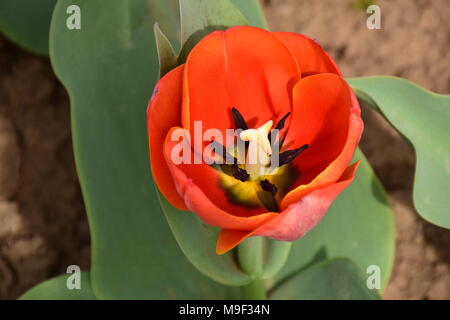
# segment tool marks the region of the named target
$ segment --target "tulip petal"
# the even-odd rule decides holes
[[[212,128],[219,129],[223,134],[228,128],[235,129],[231,111],[233,106],[238,109],[250,127],[258,127],[270,120],[279,121],[285,114],[291,110],[291,94],[293,86],[300,78],[300,71],[288,48],[276,37],[270,32],[255,27],[240,26],[221,31],[213,32],[200,41],[192,50],[187,60],[184,79],[183,98],[182,126],[192,131],[194,120],[202,120],[203,131]]]
[[[293,184],[293,188],[310,182],[330,164],[343,151],[349,132],[351,111],[353,107],[352,91],[344,80],[335,74],[325,73],[304,78],[297,83],[293,91],[293,97],[294,101],[291,124],[287,133],[284,146],[287,149],[295,149],[305,144],[309,145],[308,149],[304,152],[291,163],[297,170],[299,174]]]
[[[302,77],[320,73],[333,73],[342,76],[341,72],[335,62],[323,48],[313,39],[304,35],[288,32],[274,32],[274,35],[277,37],[289,48],[296,60],[302,73]]]
[[[223,254],[230,250],[249,237],[254,236],[262,236],[277,240],[288,241],[293,241],[298,239],[316,226],[324,216],[329,207],[336,197],[352,182],[356,170],[360,161],[358,161],[346,169],[340,178],[336,183],[318,187],[302,198],[298,202],[291,205],[271,220],[257,228],[253,231],[247,232],[232,230],[222,230],[219,235],[216,250],[217,254]]]
[[[336,183],[327,185],[321,187],[317,187],[311,192],[284,210],[277,217],[255,230],[254,235],[263,236],[278,240],[292,241],[301,237],[307,232],[316,226],[323,217],[331,204],[338,195],[353,181],[355,172],[359,165],[359,161],[346,169],[340,178]]]
[[[172,151],[178,143],[177,141],[172,141],[172,133],[182,128],[174,127],[168,132],[164,145],[164,150],[165,158],[167,163],[177,191],[184,200],[187,208],[199,216],[205,223],[221,228],[249,231],[254,229],[277,215],[277,213],[266,212],[266,209],[260,207],[254,208],[247,208],[230,202],[225,193],[221,188],[219,184],[219,172],[207,164],[175,164],[171,157]]]
[[[167,73],[164,77],[160,79],[155,88],[147,110],[147,124],[149,139],[149,144],[151,167],[154,180],[159,189],[166,199],[176,208],[182,210],[187,210],[183,200],[177,193],[163,154],[163,146],[165,138],[168,132],[172,127],[180,125],[181,121],[182,84],[184,64]]]
[[[343,172],[353,156],[359,142],[363,128],[363,123],[360,117],[352,114],[350,122],[351,122],[349,134],[344,148],[337,158],[324,170],[315,178],[309,183],[305,185],[301,185],[292,190],[282,199],[280,207],[283,209],[296,202],[302,197],[318,186],[328,183],[336,181]]]
[[[225,229],[220,231],[217,241],[216,248],[216,253],[220,255],[225,253],[232,249],[249,237],[252,235],[252,232],[229,230]]]
[[[349,164],[360,140],[363,129],[363,122],[360,115],[360,109],[359,104],[352,90],[349,90],[351,103],[348,134],[344,145],[339,155],[326,166],[326,162],[319,166],[320,173],[311,179],[311,177],[318,171],[312,171],[312,175],[304,175],[299,177],[298,181],[294,182],[294,186],[297,185],[282,199],[280,207],[283,209],[296,202],[302,197],[318,186],[337,181]],[[300,170],[305,165],[301,161],[305,161],[305,159],[301,159],[293,164]],[[305,181],[309,183],[302,183]]]

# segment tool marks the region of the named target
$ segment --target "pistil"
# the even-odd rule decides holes
[[[240,133],[240,138],[244,141],[248,141],[249,144],[247,152],[246,161],[245,167],[247,171],[252,179],[256,180],[259,176],[264,175],[264,171],[266,167],[270,164],[270,158],[272,151],[271,144],[269,138],[269,133],[271,129],[273,124],[272,119],[260,127],[255,129],[249,129],[245,130]]]

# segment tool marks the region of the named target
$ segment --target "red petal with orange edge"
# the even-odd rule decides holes
[[[314,40],[306,36],[299,34],[288,32],[274,32],[274,35],[280,39],[290,50],[297,62],[301,71],[303,77],[309,75],[320,73],[334,73],[338,75],[342,75],[338,67],[334,61],[322,47]]]
[[[307,143],[310,147],[291,163],[300,173],[293,185],[294,187],[308,183],[327,167],[342,151],[348,136],[350,121],[350,115],[352,107],[351,90],[345,81],[335,74],[325,73],[304,78],[297,83],[293,91],[294,103],[291,123],[286,136],[285,148],[293,149]]]
[[[292,190],[282,199],[280,207],[283,209],[296,202],[315,188],[319,186],[331,183],[337,180],[344,171],[347,165],[351,161],[360,139],[363,127],[363,123],[360,117],[352,114],[350,122],[350,129],[347,141],[340,155],[322,172],[311,182],[306,185],[302,185]]]
[[[232,249],[240,243],[244,241],[246,239],[251,236],[252,232],[247,232],[231,230],[221,230],[218,237],[216,247],[216,253],[221,255],[227,252]]]
[[[195,46],[188,57],[186,64],[184,83],[183,116],[182,121],[183,127],[193,129],[193,120],[201,120],[203,124],[203,129],[216,128],[224,133],[226,129],[235,127],[231,114],[232,107],[236,107],[248,122],[249,127],[258,127],[270,120],[279,121],[291,108],[291,97],[292,87],[300,78],[300,72],[292,55],[285,45],[270,32],[255,27],[237,26],[224,31],[217,31],[208,35]]]
[[[159,189],[166,199],[175,207],[182,210],[187,210],[183,200],[176,191],[175,186],[172,179],[164,157],[163,148],[165,138],[170,128],[180,125],[181,120],[182,83],[184,64],[167,73],[164,77],[160,79],[156,85],[147,110],[147,126],[148,130],[151,167],[154,180]]]
[[[296,202],[313,188],[319,186],[337,181],[347,167],[351,160],[358,145],[363,129],[363,123],[360,114],[360,109],[359,104],[353,92],[347,84],[342,80],[346,87],[350,96],[350,100],[340,106],[345,107],[351,102],[349,122],[349,127],[347,137],[343,147],[339,154],[330,162],[328,162],[333,155],[324,158],[321,165],[318,165],[315,170],[310,169],[309,174],[303,174],[293,185],[299,185],[289,192],[281,201],[281,210]],[[302,173],[302,168],[308,168],[307,165],[308,158],[304,159],[299,158],[294,164]],[[304,154],[310,157],[315,155],[308,154]],[[298,103],[301,104],[300,100]]]
[[[301,237],[316,226],[325,215],[329,207],[334,200],[352,181],[359,162],[357,162],[345,170],[342,176],[337,183],[318,188],[284,210],[274,218],[257,228],[251,232],[237,232],[233,230],[222,230],[219,236],[216,248],[216,253],[223,254],[230,250],[249,237],[254,236],[261,236],[271,238],[276,240],[293,241]]]

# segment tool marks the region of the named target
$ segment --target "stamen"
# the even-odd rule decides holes
[[[250,176],[245,169],[240,168],[236,163],[232,165],[231,169],[233,177],[243,182],[247,181],[248,180]]]
[[[234,107],[232,109],[232,114],[235,124],[236,129],[248,130],[248,126],[245,120],[240,112]]]
[[[230,161],[226,161],[232,159],[231,164],[232,162],[231,168],[231,172],[234,178],[243,182],[247,181],[248,180],[250,176],[245,169],[240,168],[238,165],[238,160],[229,153],[228,153],[226,149],[223,145],[216,141],[212,141],[210,145],[214,148],[215,152],[221,156],[225,161],[226,165],[230,163]]]
[[[279,161],[278,166],[280,167],[291,162],[298,156],[308,148],[310,146],[307,144],[304,145],[296,149],[290,150],[288,150],[279,154]]]
[[[266,179],[262,181],[261,180],[260,184],[263,190],[269,192],[273,195],[275,195],[276,194],[278,190],[276,186],[277,185],[272,184],[268,179]]]
[[[280,138],[282,139],[278,139],[278,141],[272,145],[272,153],[276,155],[278,155],[280,150],[281,150],[282,147],[285,140],[285,138]]]
[[[222,157],[226,164],[237,164],[237,159],[229,153],[228,152],[225,147],[220,143],[216,141],[212,141],[210,145],[212,147],[216,154],[217,154]]]
[[[277,124],[275,128],[276,129],[280,130],[284,128],[285,122],[291,113],[292,112],[288,112]]]
[[[280,209],[274,195],[270,192],[268,192],[264,190],[261,190],[257,192],[257,194],[258,198],[265,208],[273,212],[280,212]]]
[[[277,130],[278,134],[284,127],[285,123],[291,112],[288,112],[277,124],[275,128],[275,130]],[[277,143],[272,149],[274,150],[275,149],[274,147],[275,147],[279,148],[276,150],[280,150],[284,141],[285,140],[279,139]],[[271,141],[272,137],[272,132],[274,131],[271,131],[268,136],[268,140]]]
[[[240,194],[242,190],[251,190],[247,193],[252,197],[256,194],[258,199],[254,199],[267,209],[273,212],[281,212],[275,195],[279,192],[278,187],[283,191],[292,180],[288,171],[289,167],[282,168],[278,168],[291,162],[309,147],[308,143],[296,149],[286,151],[279,153],[286,136],[281,137],[279,132],[285,127],[286,121],[292,112],[289,112],[280,119],[272,131],[273,120],[270,120],[258,128],[249,128],[242,114],[234,107],[232,107],[232,115],[238,135],[238,146],[230,154],[225,146],[215,141],[210,144],[216,153],[224,159],[225,163],[220,166],[220,170],[230,179],[233,177],[237,180],[244,182],[251,180],[250,182],[236,185],[235,180],[230,188],[233,192]],[[275,180],[279,186],[262,177],[275,174],[279,177],[283,176],[282,181]],[[271,163],[275,156],[278,163]],[[239,195],[239,199],[248,199],[243,196]],[[277,141],[271,141],[274,136]],[[240,142],[245,142],[245,144],[240,144]]]

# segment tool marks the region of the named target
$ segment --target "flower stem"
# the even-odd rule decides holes
[[[242,296],[243,300],[263,300],[267,299],[266,292],[264,285],[264,280],[262,279],[254,279],[253,281],[246,285],[241,288]]]
[[[266,299],[266,291],[264,286],[263,273],[263,238],[259,237],[251,237],[238,246],[238,261],[243,271],[252,277],[252,282],[242,287],[242,298],[251,300],[260,299]]]

